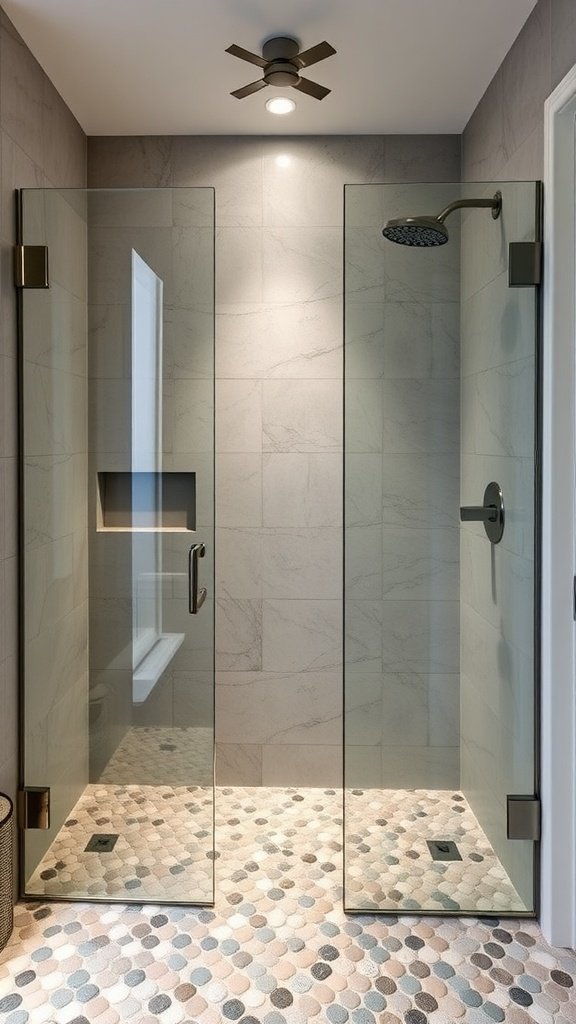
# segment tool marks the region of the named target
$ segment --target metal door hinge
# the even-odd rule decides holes
[[[20,827],[27,829],[50,829],[50,789],[46,787],[25,787],[19,791],[19,798],[18,802]]]
[[[48,261],[48,246],[16,245],[15,250],[15,283],[17,288],[45,289],[50,287]]]
[[[539,840],[541,833],[541,806],[540,801],[536,796],[508,795],[507,800],[507,838],[514,840]]]
[[[540,285],[542,278],[542,263],[543,247],[541,242],[515,242],[509,243],[509,287],[523,287]]]

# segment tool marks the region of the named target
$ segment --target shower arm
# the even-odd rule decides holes
[[[498,191],[492,198],[486,199],[464,199],[455,201],[446,206],[442,211],[435,219],[440,223],[444,223],[445,219],[453,212],[459,209],[466,208],[491,208],[493,219],[497,219],[500,214],[502,206],[502,195]]]

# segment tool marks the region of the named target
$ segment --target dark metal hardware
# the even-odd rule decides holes
[[[19,791],[18,800],[20,828],[28,829],[50,829],[50,789],[46,787],[25,787]]]
[[[496,544],[501,540],[504,531],[505,519],[505,514],[503,496],[499,484],[493,481],[485,489],[482,506],[465,506],[460,508],[460,521],[483,521],[486,533],[491,543]]]
[[[205,546],[202,542],[191,546],[189,551],[188,568],[189,592],[189,614],[197,614],[202,606],[207,596],[207,589],[203,587],[199,588],[199,572],[198,559],[205,557]]]
[[[533,241],[526,242],[513,242],[509,244],[509,287],[524,287],[540,285],[542,279],[542,267],[543,247],[541,242]]]
[[[541,835],[541,807],[540,800],[532,795],[507,795],[507,838],[513,840],[539,840]]]
[[[46,289],[50,287],[48,262],[48,250],[47,246],[15,245],[15,284],[17,288],[36,289]]]

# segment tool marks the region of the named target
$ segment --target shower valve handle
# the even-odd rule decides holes
[[[483,522],[486,533],[492,544],[497,544],[501,539],[504,531],[505,515],[502,491],[498,483],[493,481],[485,488],[483,506],[468,506],[460,507],[460,520],[464,522],[474,521]]]

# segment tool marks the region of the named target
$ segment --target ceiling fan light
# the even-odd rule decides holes
[[[268,100],[265,105],[268,112],[277,115],[284,115],[292,113],[295,109],[296,105],[294,101],[287,97],[275,97]]]

